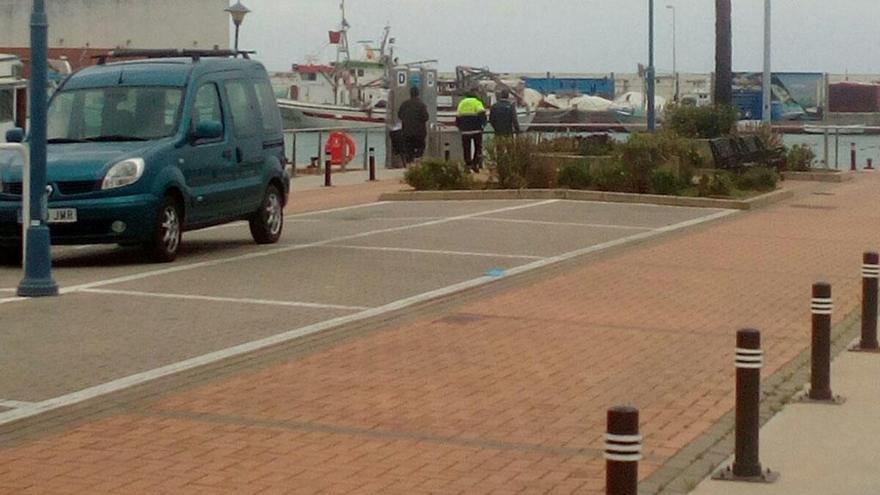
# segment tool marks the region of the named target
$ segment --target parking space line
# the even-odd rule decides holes
[[[359,250],[395,252],[400,252],[422,254],[435,254],[442,255],[465,256],[484,257],[514,259],[537,260],[545,259],[544,257],[536,256],[492,253],[452,251],[444,250],[433,250],[406,248],[348,245],[336,245],[335,244],[327,247],[335,248]]]
[[[17,289],[13,288],[0,288],[0,292],[16,292]]]
[[[35,403],[31,402],[25,402],[21,401],[0,399],[0,407],[12,409],[22,409],[34,407]]]
[[[509,219],[490,217],[479,217],[467,219],[471,221],[485,221],[509,223],[526,224],[554,226],[569,226],[595,228],[617,229],[624,230],[634,230],[651,231],[656,229],[651,227],[631,226],[620,225],[600,224],[579,223],[571,222],[560,222],[514,219]]]
[[[28,407],[0,413],[0,425],[6,424],[53,410],[79,403],[167,376],[290,341],[336,327],[404,309],[417,304],[465,290],[488,284],[499,279],[488,275],[392,302],[385,305],[349,315],[334,318],[235,346],[132,375],[34,404]],[[551,257],[508,270],[505,276],[522,273],[576,257],[632,242],[646,239],[677,230],[708,222],[739,213],[735,210],[725,210],[714,214],[668,226],[653,231],[643,232],[605,243]],[[465,217],[480,215],[476,213]]]
[[[200,301],[232,303],[263,305],[295,307],[317,309],[326,309],[348,311],[363,311],[371,308],[364,306],[354,306],[292,301],[271,300],[244,298],[234,298],[186,294],[160,293],[122,290],[102,289],[83,289],[78,292],[86,293],[116,295],[121,295],[170,299],[196,300]]]
[[[81,290],[128,282],[201,268],[216,266],[237,261],[243,261],[275,255],[308,248],[324,246],[333,243],[366,237],[378,234],[397,232],[447,223],[474,217],[541,206],[554,203],[560,201],[554,199],[511,206],[429,221],[401,226],[380,229],[328,239],[311,243],[272,248],[252,253],[188,264],[183,264],[162,269],[149,271],[62,288],[60,292],[64,294],[76,292]],[[0,299],[0,304],[8,303],[28,299],[16,298]]]

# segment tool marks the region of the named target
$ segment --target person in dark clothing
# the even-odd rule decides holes
[[[489,121],[495,132],[496,136],[509,136],[520,132],[516,107],[509,99],[510,95],[509,91],[505,89],[499,93],[497,102],[491,107]]]
[[[476,91],[468,91],[460,102],[457,108],[456,124],[461,134],[465,163],[471,171],[478,172],[482,164],[482,148],[483,128],[487,122],[484,104],[476,95]]]
[[[398,112],[398,117],[402,124],[402,135],[404,147],[404,159],[407,164],[411,163],[416,159],[421,157],[424,153],[427,134],[427,127],[426,125],[429,120],[429,115],[427,107],[419,98],[419,89],[416,87],[410,87],[410,99],[403,103]]]

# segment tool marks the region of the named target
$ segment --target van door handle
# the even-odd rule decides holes
[[[222,157],[228,159],[232,157],[232,150],[228,149],[222,152]]]

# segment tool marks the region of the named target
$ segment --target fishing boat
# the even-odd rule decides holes
[[[17,56],[0,54],[0,142],[5,142],[6,131],[22,124],[23,120],[27,87],[27,81],[22,78],[22,63]]]

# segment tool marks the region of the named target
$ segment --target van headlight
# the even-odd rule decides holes
[[[117,163],[111,167],[103,179],[102,190],[106,190],[131,185],[140,179],[143,174],[145,163],[142,158],[130,158]]]

